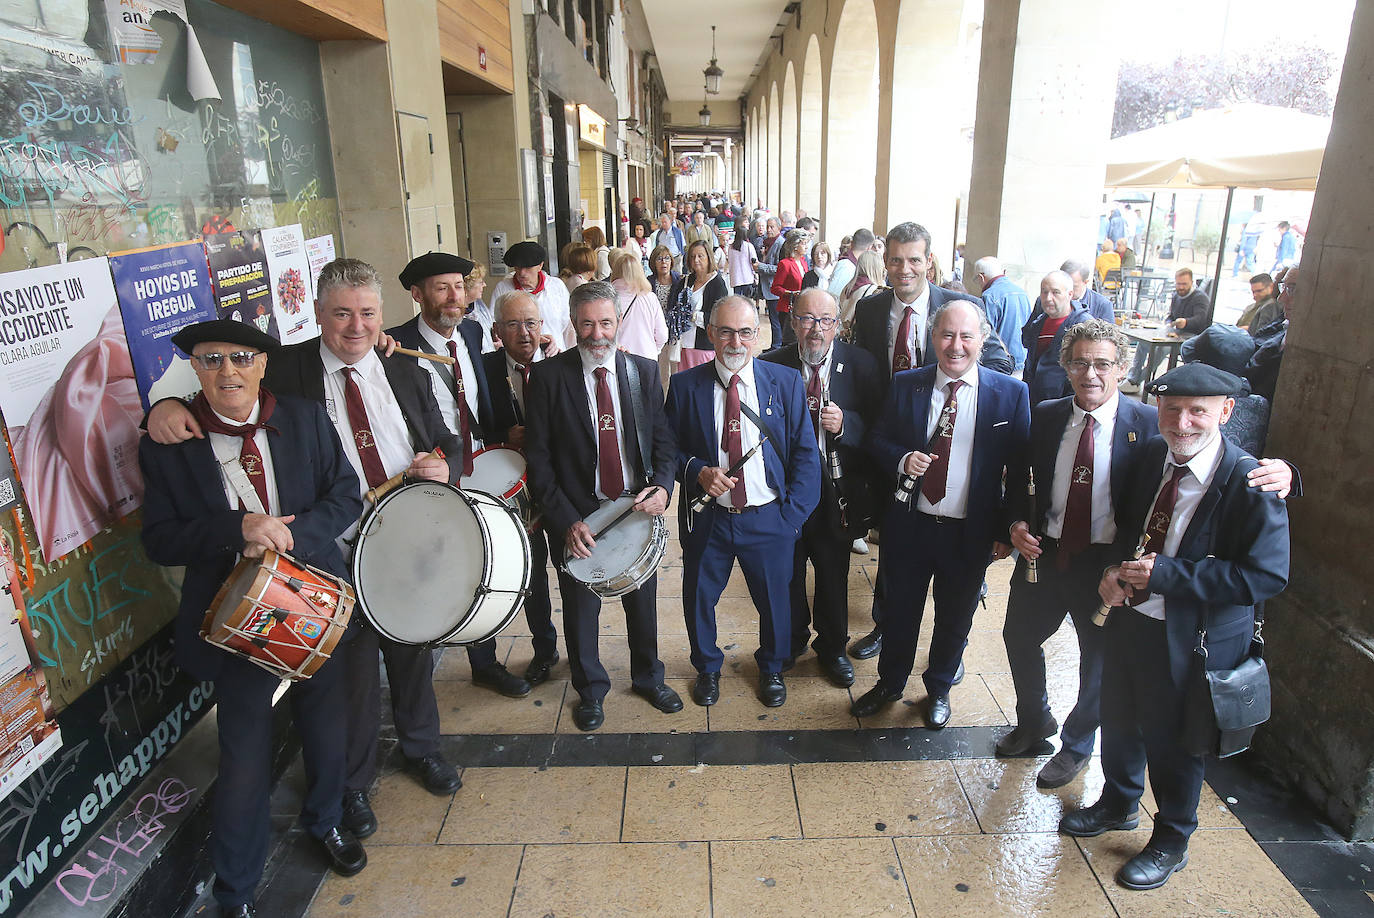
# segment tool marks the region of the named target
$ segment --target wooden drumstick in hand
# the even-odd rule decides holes
[[[406,482],[406,473],[403,471],[385,481],[365,494],[365,500],[374,505],[385,495]],[[436,447],[432,452],[428,454],[427,458],[445,459],[446,456],[441,448]]]

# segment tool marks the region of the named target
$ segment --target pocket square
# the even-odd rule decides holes
[[[994,428],[1006,425],[1010,423],[1010,420],[1004,420],[1002,421],[996,422],[992,425]]]

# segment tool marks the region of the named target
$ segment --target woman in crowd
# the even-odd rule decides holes
[[[465,294],[468,307],[468,316],[479,323],[483,330],[482,340],[484,353],[496,350],[496,345],[492,336],[493,308],[484,302],[482,298],[486,283],[487,270],[485,266],[479,263],[474,265],[473,269],[465,279]]]
[[[945,276],[937,255],[930,252],[926,276],[928,284],[939,287],[945,287]]]
[[[610,276],[609,253],[604,232],[600,226],[593,225],[583,229],[581,240],[591,248],[595,258],[594,279],[599,280],[605,280]]]
[[[666,245],[657,245],[649,255],[650,270],[648,277],[651,289],[657,298],[664,316],[668,333],[668,343],[660,353],[659,362],[662,382],[666,390],[669,376],[678,370],[681,348],[680,337],[690,320],[690,314],[682,315],[677,309],[671,295],[681,277],[679,273],[672,269],[673,260],[671,252]]]
[[[771,286],[772,293],[777,296],[776,307],[781,329],[781,340],[772,341],[771,346],[775,348],[781,345],[795,342],[795,335],[788,320],[793,300],[802,288],[803,277],[807,269],[803,256],[803,248],[809,236],[804,230],[791,230],[784,239],[777,268]]]
[[[811,266],[803,278],[802,288],[819,287],[824,288],[828,287],[835,265],[832,251],[827,243],[817,242],[813,247],[811,253]]]
[[[685,262],[689,272],[679,280],[670,296],[673,312],[679,315],[685,313],[689,319],[680,336],[681,349],[679,369],[684,370],[714,359],[714,351],[706,332],[716,302],[731,293],[716,269],[708,245],[700,240],[689,245]]]
[[[840,316],[847,340],[857,301],[885,289],[886,271],[882,257],[871,250],[859,255],[855,277],[845,289],[842,299]]]
[[[565,246],[560,256],[561,269],[559,276],[570,293],[583,283],[592,279],[596,267],[594,250],[584,242],[574,242]]]
[[[649,259],[649,246],[647,238],[647,225],[641,221],[630,224],[632,233],[623,246],[624,250],[635,256],[641,267],[641,273],[650,274]]]
[[[728,252],[727,270],[734,293],[752,300],[757,300],[757,286],[758,276],[754,266],[758,260],[755,248],[745,232],[739,232],[736,236]]]
[[[617,309],[619,317],[619,345],[628,352],[657,361],[668,339],[668,331],[664,314],[654,294],[649,281],[640,268],[640,261],[630,252],[619,250],[611,253],[612,285],[617,293]]]

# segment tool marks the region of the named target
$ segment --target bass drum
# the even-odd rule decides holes
[[[399,487],[381,498],[361,522],[351,567],[359,608],[383,636],[405,644],[473,644],[497,635],[516,616],[529,592],[532,562],[527,534],[517,514],[496,497],[479,491],[464,491],[444,483],[420,482]]]

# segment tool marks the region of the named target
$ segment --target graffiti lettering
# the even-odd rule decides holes
[[[287,92],[275,81],[258,80],[257,85],[258,106],[260,110],[267,113],[274,111],[292,118],[312,124],[317,124],[323,120],[323,115],[310,100],[298,100]]]
[[[68,193],[89,194],[96,198],[109,197],[128,211],[146,201],[145,189],[148,178],[146,164],[118,132],[114,132],[98,150],[83,144],[22,134],[0,140],[0,204],[11,207],[27,206],[35,189],[51,206],[58,197]]]
[[[128,126],[138,122],[142,118],[134,117],[129,107],[119,108],[111,106],[108,110],[99,106],[70,103],[59,89],[48,83],[25,81],[32,97],[19,106],[18,112],[26,128],[36,128],[51,122],[60,122],[69,120],[78,125],[105,124],[119,126]]]

